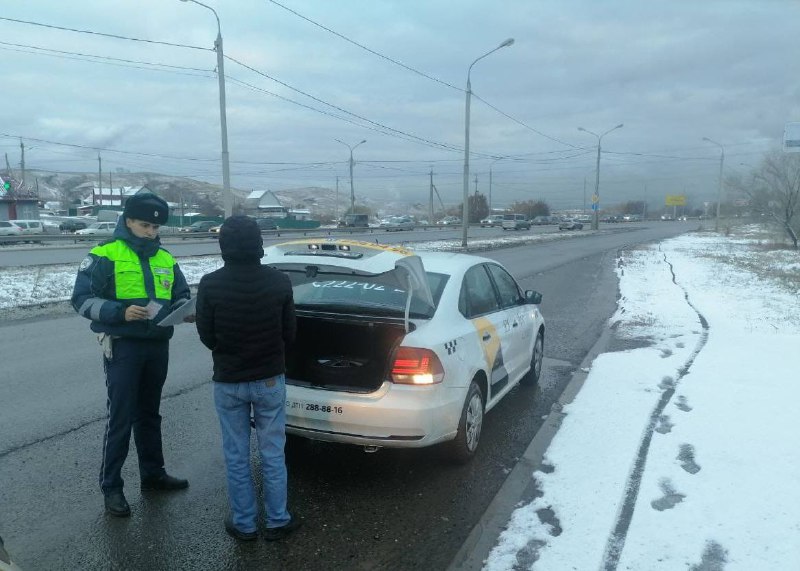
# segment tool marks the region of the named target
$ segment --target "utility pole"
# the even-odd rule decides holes
[[[337,221],[337,225],[339,219],[338,215],[338,211],[339,189],[339,176],[337,176],[336,179],[336,185],[335,206],[335,220]]]
[[[99,204],[102,205],[102,177],[101,158],[99,154],[98,155],[98,166],[99,198]]]
[[[647,219],[647,184],[645,184],[644,187],[644,197],[643,212],[642,217],[643,221]]]
[[[490,164],[489,177],[489,182],[488,205],[489,215],[493,214],[492,213],[492,168]]]
[[[433,171],[432,166],[430,170],[429,197],[429,216],[428,220],[429,224],[433,224],[434,222],[433,194],[434,192],[433,175]]]
[[[478,177],[476,173],[474,181],[475,185],[475,194],[479,193],[478,192]]]
[[[20,138],[21,156],[21,179],[20,184],[23,189],[25,185],[25,150],[23,141]]]

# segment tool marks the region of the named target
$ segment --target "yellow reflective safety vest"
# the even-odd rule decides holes
[[[91,250],[91,254],[112,261],[114,265],[115,296],[117,300],[129,300],[140,299],[145,300],[149,298],[145,281],[145,277],[139,256],[122,240],[118,240],[98,245]],[[172,289],[174,282],[174,270],[175,260],[169,252],[159,248],[158,252],[153,256],[149,258],[149,265],[153,279],[154,294],[157,299],[170,301],[172,297]]]

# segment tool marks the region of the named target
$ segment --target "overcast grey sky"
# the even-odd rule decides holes
[[[472,70],[470,189],[488,193],[490,165],[494,206],[519,200],[544,199],[556,208],[581,207],[593,189],[597,138],[577,130],[578,125],[599,134],[623,122],[625,126],[604,137],[600,187],[603,206],[644,198],[657,206],[666,194],[686,193],[693,204],[715,199],[720,149],[700,139],[706,136],[726,146],[726,172],[745,169],[781,143],[785,122],[800,120],[799,3],[793,0],[685,1],[384,0],[380,1],[206,0],[219,14],[224,42],[231,180],[234,188],[281,190],[305,186],[348,187],[348,150],[337,138],[352,145],[366,139],[355,151],[355,192],[412,201],[426,200],[430,170],[446,204],[461,202],[466,75],[470,63],[511,36],[516,42],[478,62]],[[5,0],[0,11],[3,87],[0,103],[0,146],[16,169],[20,160],[19,136],[25,142],[27,167],[59,171],[96,171],[99,151],[104,171],[119,168],[188,176],[221,184],[219,105],[213,45],[217,30],[213,13],[199,5],[175,0],[84,0],[80,2]],[[331,31],[435,79],[413,72],[347,41]],[[22,23],[10,19],[91,32],[84,33]],[[285,8],[332,30],[326,31]],[[109,38],[101,33],[149,41]]]

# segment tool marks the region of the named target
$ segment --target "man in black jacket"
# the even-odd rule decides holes
[[[264,243],[255,219],[245,216],[232,216],[221,227],[219,241],[224,266],[200,279],[197,296],[196,325],[202,343],[212,351],[214,367],[214,398],[221,428],[231,515],[225,519],[225,530],[240,541],[257,539],[257,501],[250,466],[250,419],[254,419],[262,465],[266,522],[265,540],[278,540],[298,527],[299,521],[287,511],[287,473],[284,454],[285,436],[285,352],[287,345],[294,341],[296,325],[291,282],[283,273],[261,264]]]

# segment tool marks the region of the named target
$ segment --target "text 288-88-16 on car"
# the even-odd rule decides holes
[[[287,355],[287,432],[313,439],[361,445],[370,451],[380,447],[414,448],[442,444],[457,461],[468,461],[478,449],[484,415],[517,384],[536,385],[541,372],[545,325],[539,308],[541,294],[523,290],[501,265],[489,259],[463,254],[411,251],[401,247],[338,239],[304,239],[268,247],[263,262],[286,273],[292,282],[298,321],[297,341]]]

